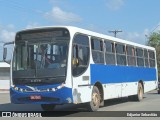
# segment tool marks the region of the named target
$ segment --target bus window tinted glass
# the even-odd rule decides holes
[[[125,46],[121,44],[116,44],[116,53],[123,54],[125,54]]]
[[[153,51],[149,51],[149,59],[150,67],[154,68],[155,66],[155,53]]]
[[[99,38],[93,38],[91,39],[92,51],[92,56],[95,63],[103,64],[102,63],[104,64],[104,58],[103,45],[103,41],[98,39]]]
[[[114,43],[109,41],[105,41],[106,52],[105,55],[106,64],[109,64],[114,65],[115,63],[115,56]]]
[[[132,46],[128,46],[126,47],[127,51],[127,55],[128,65],[131,66],[136,66],[135,52],[135,48]]]
[[[126,65],[126,55],[125,52],[126,54],[125,50],[125,46],[121,44],[116,44],[116,50],[117,64],[120,65]]]
[[[149,67],[149,61],[148,56],[148,52],[145,48],[144,53],[145,63],[145,67]]]
[[[137,61],[137,65],[141,67],[145,66],[144,65],[144,58],[143,49],[142,48],[138,48],[136,49]]]
[[[106,48],[106,52],[112,52],[113,54],[114,50],[114,43],[109,41],[106,41],[105,44]]]
[[[89,60],[89,40],[88,36],[83,35],[79,34],[77,34],[74,38],[72,50],[73,51],[72,54],[72,72],[73,76],[78,76],[82,74],[87,69]]]

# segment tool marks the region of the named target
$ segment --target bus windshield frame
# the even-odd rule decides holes
[[[67,68],[68,54],[70,38],[70,35],[68,30],[64,28],[52,28],[54,29],[36,30],[25,31],[17,33],[15,43],[15,47],[13,56],[12,69],[13,73],[12,74],[13,80],[13,84],[18,85],[38,85],[51,84],[55,84],[65,82],[66,78]]]

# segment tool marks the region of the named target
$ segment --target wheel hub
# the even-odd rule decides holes
[[[100,102],[99,97],[100,96],[96,93],[93,93],[92,100],[93,100],[93,104],[94,106],[98,106],[99,104],[99,100]]]
[[[141,100],[143,96],[142,89],[141,87],[139,90],[139,96]]]

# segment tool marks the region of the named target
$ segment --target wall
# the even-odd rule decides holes
[[[5,91],[9,90],[10,84],[9,79],[10,81],[10,68],[8,67],[0,67],[0,91]]]

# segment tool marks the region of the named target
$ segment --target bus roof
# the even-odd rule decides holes
[[[87,30],[80,28],[72,26],[45,26],[41,27],[37,27],[29,29],[26,29],[18,32],[20,32],[32,30],[44,29],[51,28],[66,28],[71,32],[74,34],[75,33],[80,33],[95,37],[97,37],[103,39],[109,40],[121,43],[124,43],[125,44],[134,46],[148,49],[153,50],[155,50],[155,48],[148,46],[140,44],[126,40],[118,38],[103,34],[95,32],[88,30]]]

